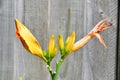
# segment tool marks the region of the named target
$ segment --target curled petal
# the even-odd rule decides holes
[[[102,45],[106,48],[108,47],[105,45],[103,38],[99,35],[101,34],[96,33],[92,33],[91,35],[96,36]]]
[[[45,57],[43,55],[42,50],[37,40],[36,39],[28,29],[17,19],[15,19],[16,29],[16,34],[17,38],[19,38],[20,39],[22,43],[24,48],[31,53],[40,57],[44,60],[46,61]]]
[[[108,28],[111,28],[109,27],[113,25],[110,23],[111,24],[106,24],[102,26],[98,27],[97,31],[98,33]]]
[[[111,26],[113,25],[110,23],[105,23],[109,20],[111,19],[107,18],[102,20],[90,31],[90,33],[94,32],[98,33],[101,32],[106,29],[110,27]]]

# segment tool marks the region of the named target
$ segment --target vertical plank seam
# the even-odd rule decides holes
[[[117,16],[118,16],[117,19],[117,31],[116,36],[117,34],[117,38],[116,41],[117,39],[116,44],[117,42],[116,47],[116,80],[119,80],[120,75],[119,77],[120,74],[119,73],[120,69],[119,66],[120,64],[119,59],[120,57],[119,56],[120,52],[119,54],[120,43],[119,41],[120,39],[119,38],[120,34],[119,36],[120,32],[119,30],[120,28],[119,29],[120,23],[120,17],[119,19],[120,15],[120,11],[119,13],[120,9],[120,1],[118,0],[118,6],[117,10],[118,8],[117,13],[118,11]]]

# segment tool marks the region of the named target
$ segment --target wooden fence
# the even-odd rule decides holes
[[[27,26],[27,27],[34,35],[40,43],[43,49],[47,49],[48,44],[50,36],[54,33],[56,41],[57,43],[57,38],[60,33],[63,35],[64,39],[74,31],[76,32],[76,41],[80,39],[86,35],[101,19],[106,18],[111,18],[113,23],[114,23],[114,27],[107,30],[101,33],[101,34],[104,39],[107,46],[107,49],[103,48],[97,39],[98,38],[93,38],[85,47],[78,51],[72,54],[67,58],[65,60],[61,67],[61,69],[58,80],[111,80],[120,79],[120,71],[118,68],[120,69],[120,64],[118,65],[120,61],[120,46],[119,48],[120,42],[119,44],[120,36],[116,34],[119,32],[119,27],[116,25],[120,25],[117,23],[118,17],[118,0],[0,0],[0,80],[19,80],[19,77],[22,76],[24,80],[51,80],[51,78],[48,71],[47,70],[46,65],[39,57],[31,55],[26,51],[23,48],[20,41],[15,37],[15,30],[14,19],[17,18],[24,24]],[[52,63],[52,67],[54,68],[55,67],[55,63],[58,59],[59,54],[58,53],[55,59]],[[70,11],[68,14],[68,9],[70,9]],[[116,73],[119,73],[117,76],[116,77]],[[69,15],[70,17],[67,16]]]

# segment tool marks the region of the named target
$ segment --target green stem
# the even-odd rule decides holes
[[[53,75],[53,76],[52,80],[57,80],[58,79],[58,75],[60,70],[61,64],[63,63],[63,59],[60,59],[60,61],[56,63],[56,71]]]
[[[60,69],[62,62],[63,64],[63,59],[59,59],[61,60],[57,62],[56,65],[56,70],[53,74],[52,69],[49,62],[47,63],[47,67],[51,76],[52,80],[58,80],[58,76]]]
[[[51,76],[52,80],[53,79],[53,75],[51,65],[50,67],[50,63],[47,63],[47,67]]]

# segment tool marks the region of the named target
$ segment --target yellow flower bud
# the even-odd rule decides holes
[[[53,57],[56,55],[57,51],[57,46],[54,46],[53,52],[51,54],[52,58]]]
[[[64,43],[62,35],[59,35],[58,38],[58,43],[61,51],[64,47]]]
[[[75,38],[75,32],[72,32],[72,33],[68,41],[68,43],[67,43],[65,48],[66,52],[69,52],[67,53],[71,52],[72,48],[74,44]]]
[[[57,50],[57,46],[55,46],[54,37],[54,35],[52,35],[50,39],[48,47],[48,51],[46,55],[47,58],[49,62],[53,59],[56,54]]]
[[[65,47],[67,45],[70,38],[69,36],[68,36],[65,42]]]
[[[49,42],[48,49],[49,52],[52,53],[54,48],[55,43],[54,42],[54,35],[52,35]]]

